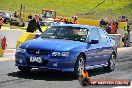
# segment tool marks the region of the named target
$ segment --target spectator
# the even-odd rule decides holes
[[[2,25],[3,27],[3,24],[1,24],[5,21],[4,20],[0,15],[0,30]]]
[[[108,23],[108,20],[109,19],[105,18],[105,27]]]
[[[73,24],[71,20],[70,19],[69,24]]]
[[[99,26],[104,29],[105,29],[105,28],[107,24],[107,23],[103,18],[100,22]]]
[[[65,23],[68,24],[69,23],[68,20],[67,18]]]
[[[64,18],[62,22],[67,23],[67,20]]]
[[[106,31],[109,35],[111,31],[111,26],[112,25],[108,24],[106,26]]]
[[[111,34],[117,34],[117,27],[116,29],[117,26],[114,20],[113,23],[111,25]]]
[[[77,16],[73,16],[72,19],[73,17],[73,22],[71,23],[75,24],[79,24],[79,22]]]
[[[14,12],[14,17],[17,18],[18,18],[17,11]]]
[[[129,25],[125,25],[124,28],[124,34],[128,34],[130,30],[129,29]]]
[[[109,21],[109,24],[112,24],[113,22],[113,20],[111,18]]]
[[[119,20],[115,20],[116,29],[116,33],[118,29],[118,24],[119,26],[118,21]]]
[[[31,32],[32,33],[36,31],[37,29],[38,28],[41,33],[42,33],[42,32],[39,22],[39,16],[38,15],[34,15],[36,16],[31,20],[30,20],[27,28],[27,32]]]
[[[118,20],[116,20],[114,21],[118,29]]]
[[[122,39],[124,43],[124,47],[127,47],[128,45],[128,41],[129,29],[129,25],[125,25],[124,30],[124,37]]]
[[[32,15],[30,14],[28,17],[29,21],[30,20],[32,19]]]
[[[123,15],[121,19],[123,23],[124,22],[126,21],[126,17],[124,16]]]
[[[118,19],[119,22],[127,22],[128,20],[129,19],[125,16],[120,16]]]
[[[124,44],[123,46],[126,47],[128,46],[128,35],[126,33],[123,38],[122,39],[122,40]]]

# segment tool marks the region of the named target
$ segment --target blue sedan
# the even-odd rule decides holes
[[[16,61],[16,65],[20,71],[24,71],[25,72],[29,71],[33,68],[44,69],[51,70],[55,70],[66,71],[75,72],[76,75],[80,75],[83,68],[86,70],[102,67],[106,69],[108,71],[113,71],[115,68],[115,62],[117,54],[117,46],[116,48],[114,37],[108,35],[105,30],[102,29],[98,27],[84,25],[72,24],[58,24],[60,25],[55,25],[51,27],[46,31],[40,35],[37,39],[30,40],[20,45],[17,50],[15,55]]]

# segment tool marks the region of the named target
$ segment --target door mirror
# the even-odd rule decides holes
[[[34,38],[35,39],[39,37],[41,35],[37,34],[36,34]]]
[[[99,43],[99,40],[91,40],[90,44],[95,44]]]

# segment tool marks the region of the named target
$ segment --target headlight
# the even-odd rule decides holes
[[[20,48],[18,46],[17,51],[17,52],[24,53],[26,53],[26,49]]]
[[[54,52],[53,51],[52,56],[68,56],[69,54],[69,52]]]
[[[61,56],[68,56],[69,54],[69,52],[61,52]]]

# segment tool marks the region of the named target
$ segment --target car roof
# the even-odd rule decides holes
[[[84,25],[78,24],[60,24],[56,25],[52,25],[55,26],[68,26],[75,27],[86,28],[90,29],[94,28],[98,28],[95,26]]]

